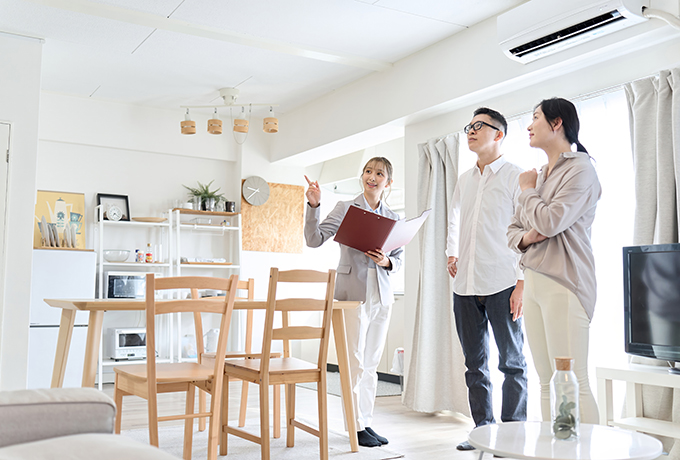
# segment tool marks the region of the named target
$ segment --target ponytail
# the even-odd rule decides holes
[[[578,132],[581,126],[580,125],[576,108],[570,101],[558,97],[554,97],[550,99],[545,99],[536,107],[540,107],[546,120],[552,125],[554,121],[558,119],[562,120],[562,128],[564,132],[564,136],[570,144],[576,144],[576,150],[580,152],[588,153],[585,147],[578,141]]]

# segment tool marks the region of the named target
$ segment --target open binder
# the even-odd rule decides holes
[[[396,220],[380,215],[368,210],[352,205],[348,210],[335,236],[334,240],[341,244],[351,247],[362,252],[370,250],[382,249],[386,253],[409,243],[418,231],[430,213],[431,209],[425,210],[420,216],[408,220],[404,219]]]

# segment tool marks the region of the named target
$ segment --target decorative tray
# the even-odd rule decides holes
[[[181,262],[182,265],[232,265],[232,263],[228,262]]]
[[[132,217],[131,220],[134,221],[142,222],[155,223],[161,223],[167,221],[167,218],[159,217]]]

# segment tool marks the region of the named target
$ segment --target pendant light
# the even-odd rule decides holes
[[[264,118],[263,123],[263,131],[266,133],[277,133],[279,129],[278,124],[278,119],[274,117],[273,107],[270,106],[269,117]]]
[[[196,134],[196,123],[190,119],[189,109],[187,108],[184,121],[181,121],[181,133],[187,135]]]
[[[181,121],[181,130],[182,134],[196,134],[196,122],[191,120],[189,113],[189,109],[213,109],[214,115],[207,123],[207,131],[211,134],[223,134],[223,122],[218,115],[218,108],[228,107],[229,111],[233,137],[237,144],[242,145],[246,140],[249,130],[249,124],[253,108],[258,106],[269,107],[269,116],[263,119],[263,131],[267,133],[277,133],[279,129],[278,124],[278,120],[274,114],[273,108],[279,105],[268,103],[257,103],[237,104],[236,101],[240,91],[234,87],[227,87],[219,89],[219,96],[222,100],[222,103],[206,105],[193,105],[181,106],[182,109],[186,109],[185,121]],[[232,110],[240,108],[235,118]]]
[[[242,106],[240,115],[234,120],[233,131],[243,133],[248,133],[249,126],[249,122],[246,118],[245,111],[245,107]]]
[[[217,108],[215,108],[214,111],[214,116],[213,118],[208,120],[208,125],[207,129],[210,134],[222,134],[222,122],[218,117]]]

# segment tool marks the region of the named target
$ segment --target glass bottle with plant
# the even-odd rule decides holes
[[[200,197],[201,209],[211,211],[215,211],[215,205],[220,201],[224,201],[225,199],[224,195],[218,192],[220,188],[214,190],[210,190],[210,187],[214,181],[213,180],[206,184],[202,184],[197,180],[198,186],[195,188],[183,185],[189,192],[189,197]]]

